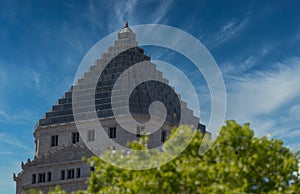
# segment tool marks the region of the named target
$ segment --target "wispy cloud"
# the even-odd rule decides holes
[[[11,146],[21,148],[26,150],[30,150],[31,149],[26,146],[26,145],[22,143],[21,139],[18,139],[18,138],[6,133],[0,133],[0,137],[1,141],[0,144],[2,149],[5,148],[9,148]]]
[[[2,110],[0,110],[0,116],[5,116],[7,114]]]
[[[300,132],[293,130],[297,127],[293,121],[295,119],[286,119],[291,117],[291,115],[297,115],[300,111],[300,89],[299,87],[300,79],[299,75],[300,71],[300,58],[291,58],[282,62],[275,64],[276,68],[268,71],[260,71],[250,74],[246,74],[242,77],[235,76],[235,79],[230,80],[227,84],[228,103],[227,116],[228,119],[232,118],[236,119],[240,122],[251,122],[258,135],[266,135],[270,133],[277,137],[291,138],[292,136],[286,136],[285,133],[293,132],[293,137],[296,135],[300,136]],[[284,129],[281,128],[284,121]],[[278,115],[278,113],[283,113]]]
[[[0,109],[0,122],[7,119],[7,115],[5,111]]]
[[[33,110],[25,109],[20,110],[16,112],[15,111],[12,113],[0,109],[0,122],[2,122],[18,124],[32,123],[32,121],[35,121],[37,117],[36,114],[37,113]]]
[[[171,0],[162,1],[160,4],[156,5],[157,6],[151,9],[155,10],[145,18],[144,14],[137,10],[137,8],[139,1],[135,0],[127,0],[125,1],[118,1],[113,4],[112,3],[112,8],[109,17],[108,16],[109,21],[115,21],[113,22],[108,22],[108,27],[110,31],[114,31],[124,25],[126,21],[130,22],[132,24],[142,24],[146,22],[149,23],[160,23],[166,20],[166,16],[168,13],[173,1]]]
[[[108,17],[108,21],[115,21],[113,22],[108,22],[108,25],[109,31],[114,31],[124,25],[126,21],[128,21],[132,23],[137,23],[136,20],[136,19],[133,15],[133,13],[137,4],[138,1],[136,0],[126,0],[124,1],[117,1],[112,4],[111,3],[112,8]]]
[[[254,66],[255,62],[255,60],[253,56],[251,55],[247,57],[237,65],[236,64],[231,62],[227,62],[221,65],[221,70],[224,76],[225,75],[230,75],[238,73],[239,74],[246,71],[250,69]]]
[[[36,72],[32,72],[31,77],[31,78],[34,82],[36,86],[39,86],[40,80],[40,75]]]
[[[172,0],[165,0],[167,1],[163,1],[163,2],[159,8],[152,14],[152,17],[155,19],[150,23],[155,23],[153,24],[159,23],[163,20],[164,20],[172,4]]]
[[[292,116],[298,116],[300,119],[300,104],[299,104],[292,106],[289,111],[291,117]]]
[[[3,81],[7,80],[7,77],[5,72],[1,67],[0,70],[0,80],[2,84],[3,82]],[[1,61],[0,63],[0,68],[1,66],[2,65],[4,64],[1,64]]]
[[[210,47],[214,47],[223,43],[231,39],[244,29],[249,22],[250,18],[250,16],[247,16],[242,19],[240,19],[234,18],[228,21],[220,27],[219,31],[216,32],[209,36],[205,42],[205,45],[207,45]]]
[[[12,179],[13,173],[20,172],[21,168],[20,167],[20,161],[14,160],[10,160],[9,163],[5,164],[0,164],[1,173],[0,180],[0,192],[3,193],[15,193],[15,184],[13,180]]]
[[[300,29],[296,34],[294,38],[293,37],[293,41],[290,42],[294,43],[300,41]]]
[[[241,104],[244,111],[242,112],[247,112],[247,115],[260,114],[269,113],[282,105],[288,102],[295,97],[300,95],[300,89],[299,87],[300,77],[298,76],[300,72],[300,58],[293,58],[295,59],[290,59],[285,62],[277,64],[277,69],[270,72],[257,72],[253,74],[249,75],[245,77],[236,77],[235,81],[229,84],[229,95],[233,100],[231,104],[231,110],[234,112],[239,112]]]
[[[230,61],[227,61],[220,63],[220,67],[223,75],[225,77],[239,75],[244,73],[251,69],[256,67],[257,64],[261,63],[262,59],[272,51],[277,46],[271,46],[267,44],[266,45],[260,46],[260,48],[251,53],[247,53],[243,55],[246,55],[242,57],[240,55],[235,58],[231,58]]]
[[[7,66],[7,62],[4,61],[0,59],[0,83],[1,81],[0,88],[0,101],[1,99],[1,95],[3,95],[5,88],[5,86],[8,80],[8,74],[5,68]]]
[[[126,21],[126,20],[125,16],[126,17],[131,14],[134,10],[137,3],[137,0],[129,0],[125,1],[119,1],[119,2],[114,5],[116,5],[115,8],[116,17],[117,17],[119,23],[123,23],[122,22]]]

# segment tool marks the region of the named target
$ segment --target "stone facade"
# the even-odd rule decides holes
[[[118,34],[118,38],[115,42],[114,46],[109,47],[107,52],[102,54],[100,59],[96,61],[76,84],[67,91],[36,125],[34,133],[35,141],[35,155],[33,160],[28,159],[26,163],[22,163],[22,171],[13,177],[17,186],[16,193],[18,194],[31,188],[41,190],[45,193],[50,189],[59,185],[68,192],[88,188],[85,182],[89,177],[91,168],[86,162],[82,161],[82,157],[91,157],[93,153],[87,148],[84,142],[88,141],[97,141],[98,137],[94,128],[87,128],[86,131],[79,133],[73,118],[79,118],[82,123],[89,123],[93,118],[93,111],[96,112],[97,119],[106,131],[108,138],[101,142],[101,148],[104,150],[110,147],[119,148],[118,145],[125,146],[128,141],[139,140],[135,130],[129,131],[125,130],[116,120],[116,113],[125,122],[127,121],[126,110],[129,110],[134,119],[140,123],[145,123],[150,120],[149,107],[152,102],[159,101],[165,105],[166,111],[166,119],[161,119],[159,116],[152,118],[160,122],[163,120],[163,124],[156,132],[149,135],[149,146],[150,148],[162,145],[166,137],[170,134],[173,127],[179,125],[180,118],[185,117],[186,124],[193,123],[197,123],[200,130],[205,134],[205,128],[203,124],[198,124],[199,118],[193,116],[193,112],[187,108],[187,104],[175,93],[174,88],[168,86],[168,81],[163,76],[161,72],[156,69],[156,65],[150,62],[150,57],[146,56],[143,49],[138,47],[138,44],[135,39],[135,35],[129,27],[125,26]],[[130,94],[131,83],[139,83],[136,81],[150,74],[157,81],[150,81],[144,82],[135,87]],[[140,68],[127,73],[122,74],[138,63],[141,63]],[[123,100],[129,98],[129,103]],[[114,97],[113,104],[111,98]]]

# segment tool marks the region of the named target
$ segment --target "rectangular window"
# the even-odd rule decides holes
[[[173,112],[172,117],[173,115],[173,119],[175,119],[177,116],[176,112]]]
[[[79,133],[78,132],[74,132],[73,134],[72,132],[72,143],[74,144],[78,142],[79,142]]]
[[[36,174],[32,174],[32,184],[36,184]]]
[[[50,176],[52,176],[51,172],[48,172],[47,175],[47,182],[51,182],[52,177]]]
[[[80,176],[80,168],[77,168],[76,171],[76,178],[80,178],[81,174]]]
[[[166,130],[162,130],[161,133],[161,141],[164,142],[166,141],[167,133],[167,131]]]
[[[45,182],[45,173],[39,173],[38,176],[38,182],[41,183]]]
[[[87,139],[88,142],[96,140],[95,139],[95,131],[93,130],[88,130]]]
[[[38,140],[36,138],[34,142],[35,144],[35,154],[38,150]]]
[[[109,137],[112,138],[116,138],[116,127],[110,127],[109,130]]]
[[[61,180],[64,180],[65,178],[65,170],[61,170]]]
[[[52,135],[51,138],[51,147],[58,146],[58,135]]]
[[[74,177],[74,169],[68,169],[67,172],[67,178],[69,179],[73,179]]]
[[[91,166],[90,168],[90,172],[94,172],[95,170],[95,168]]]
[[[142,133],[143,135],[144,129],[146,127],[141,126],[137,126],[137,131],[136,135],[137,137],[141,137]]]

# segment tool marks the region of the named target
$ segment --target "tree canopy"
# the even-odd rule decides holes
[[[199,148],[203,140],[201,132],[195,132],[192,141],[182,153],[169,162],[161,166],[155,168],[144,170],[132,170],[122,169],[107,163],[96,157],[88,158],[88,162],[92,163],[95,169],[88,182],[88,193],[198,193],[300,193],[300,189],[297,175],[298,167],[298,163],[296,155],[287,148],[283,146],[283,141],[274,138],[270,139],[265,137],[259,138],[254,136],[254,131],[249,128],[249,123],[242,126],[230,119],[221,129],[219,135],[212,148],[208,150],[205,154],[199,154]],[[105,152],[105,157],[113,157],[116,162],[124,162],[129,165],[135,165],[136,160],[131,160],[132,154],[125,152],[118,152],[112,150]],[[147,139],[142,137],[139,142],[132,142],[128,145],[133,149],[140,150],[148,150],[146,145]],[[182,126],[173,131],[176,133],[182,133],[182,137],[191,133],[190,127]],[[164,156],[162,152],[162,155],[149,156],[149,162],[160,162]],[[168,148],[167,142],[164,149],[177,149],[176,147]],[[181,141],[180,137],[174,141]],[[80,191],[76,193],[84,193],[84,191]],[[59,191],[52,191],[53,194]]]

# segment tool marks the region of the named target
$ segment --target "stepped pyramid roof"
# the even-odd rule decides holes
[[[150,57],[144,54],[144,50],[138,46],[138,44],[135,38],[135,34],[126,23],[125,27],[118,33],[118,38],[114,43],[114,45],[108,48],[107,52],[101,54],[101,58],[96,61],[94,65],[90,66],[89,71],[84,73],[83,77],[76,82],[51,108],[37,124],[35,128],[65,123],[74,122],[74,119],[72,107],[72,93],[75,87],[78,94],[76,101],[76,105],[79,111],[76,111],[76,114],[81,114],[83,119],[89,119],[91,112],[96,110],[98,118],[113,117],[114,115],[112,109],[111,98],[113,86],[123,72],[137,63],[143,62],[147,63],[145,70],[147,74],[153,74],[158,81],[150,81],[141,84],[136,87],[131,94],[128,94],[128,90],[125,86],[120,92],[119,95],[129,95],[130,98],[129,103],[130,112],[135,115],[140,115],[149,116],[149,106],[154,101],[159,101],[163,102],[167,110],[167,121],[174,125],[178,125],[180,120],[181,108],[183,106],[185,110],[189,112],[189,115],[193,115],[192,111],[188,109],[186,103],[181,100],[179,95],[176,94],[173,87],[168,86],[168,81],[163,77],[162,72],[158,71],[155,64],[151,63]],[[86,101],[91,99],[95,100],[94,106],[86,106]],[[96,90],[91,83],[97,79],[97,83]],[[120,103],[120,108],[125,105]],[[124,83],[128,81],[124,79]]]

